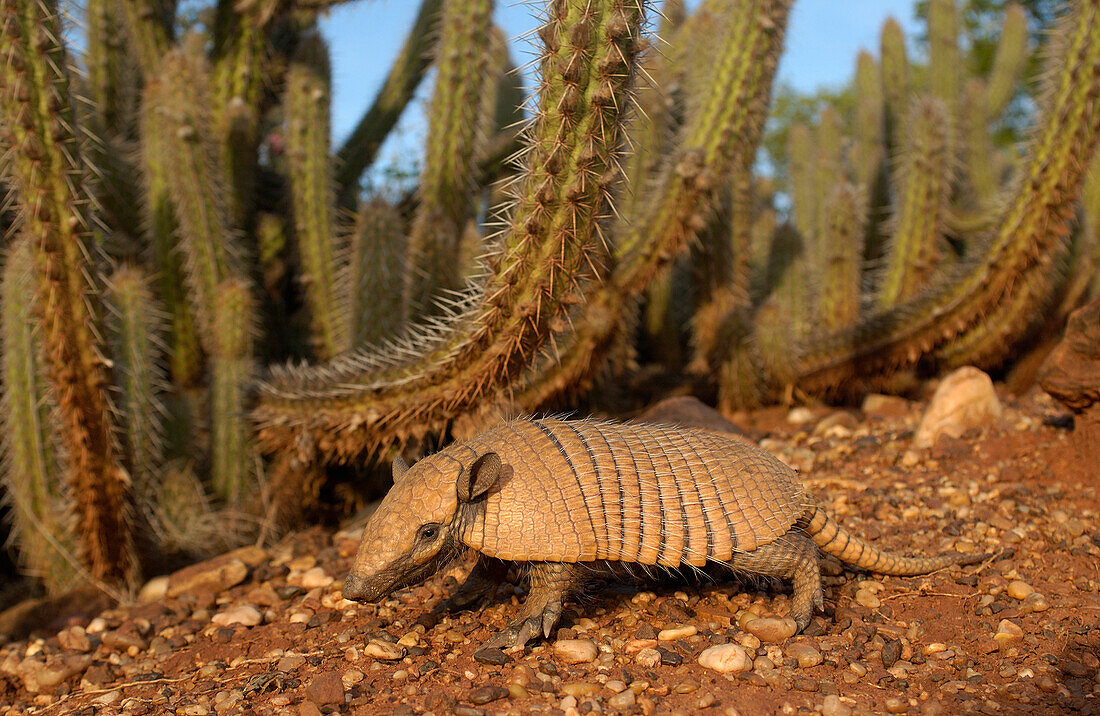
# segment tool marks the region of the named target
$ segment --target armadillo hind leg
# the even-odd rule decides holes
[[[532,563],[530,570],[530,588],[520,616],[486,643],[485,648],[507,648],[522,649],[526,642],[540,634],[548,638],[560,617],[564,602],[568,595],[579,587],[583,581],[583,567],[575,563]]]
[[[757,548],[751,552],[735,553],[729,564],[734,570],[747,574],[788,579],[793,582],[793,594],[791,616],[796,622],[800,632],[810,623],[815,610],[821,611],[824,605],[819,566],[819,553],[815,544],[801,532],[791,530],[775,541]]]

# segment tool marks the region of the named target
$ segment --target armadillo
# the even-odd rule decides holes
[[[688,569],[718,564],[744,574],[788,579],[794,582],[791,615],[801,631],[824,605],[819,566],[820,551],[859,569],[890,575],[921,575],[954,564],[977,563],[987,555],[946,554],[932,557],[906,557],[881,550],[846,531],[809,496],[795,472],[765,450],[730,436],[669,426],[584,420],[518,419],[504,423],[408,466],[400,457],[393,464],[394,485],[369,520],[342,592],[345,599],[377,601],[436,572],[467,547],[480,555],[466,582],[446,604],[447,609],[466,607],[493,592],[513,562],[527,567],[531,585],[520,616],[487,643],[487,647],[518,648],[541,633],[548,638],[560,617],[564,601],[594,575],[614,573],[623,567],[644,571]]]

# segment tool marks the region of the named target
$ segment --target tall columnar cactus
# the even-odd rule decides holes
[[[861,303],[862,236],[866,224],[867,202],[864,187],[841,180],[826,198],[824,213],[823,233],[819,238],[822,244],[821,252],[824,262],[819,285],[818,313],[823,327],[836,330],[853,325],[859,320]]]
[[[434,313],[435,300],[463,286],[462,262],[460,256],[461,241],[467,224],[475,215],[476,169],[475,160],[480,144],[484,144],[482,114],[488,114],[482,100],[492,46],[491,37],[492,0],[445,0],[436,60],[437,74],[430,110],[431,121],[429,127],[424,167],[420,180],[419,195],[420,202],[409,239],[409,270],[407,274],[407,301],[411,309],[421,313]]]
[[[960,117],[959,105],[962,94],[962,72],[956,0],[929,0],[928,8],[929,82],[931,94],[940,101],[949,124],[946,139],[949,155],[953,156],[956,150],[954,128]]]
[[[434,430],[493,397],[530,364],[549,337],[565,328],[564,311],[581,300],[579,282],[599,245],[600,219],[605,214],[615,152],[619,149],[624,97],[633,74],[634,53],[644,15],[639,0],[554,0],[540,34],[543,41],[537,113],[510,223],[490,264],[488,276],[462,309],[436,330],[414,336],[408,350],[364,351],[315,369],[275,371],[261,388],[260,404],[254,411],[263,445],[269,452],[297,448],[305,434],[322,453],[337,458],[351,458],[376,447]]]
[[[137,573],[130,528],[129,479],[121,463],[108,389],[110,376],[98,340],[101,308],[95,283],[94,248],[85,173],[69,81],[57,7],[47,0],[2,0],[0,6],[0,144],[10,155],[12,185],[23,208],[23,230],[34,244],[41,334],[47,360],[49,377],[58,405],[59,432],[66,456],[68,486],[72,501],[81,559],[93,576],[101,578],[131,578]]]
[[[302,38],[287,74],[284,107],[286,119],[286,152],[297,249],[302,266],[301,278],[310,314],[315,352],[318,358],[327,359],[350,347],[346,331],[346,316],[342,315],[336,294],[336,220],[329,154],[329,126],[330,72],[327,46],[319,34],[311,33]]]
[[[1086,158],[1092,156],[1100,126],[1100,104],[1094,100],[1100,90],[1100,2],[1093,0],[1076,4],[1055,37],[1044,94],[1039,103],[1041,113],[1022,172],[1006,202],[988,245],[934,286],[895,309],[873,316],[853,329],[811,339],[799,358],[798,386],[808,391],[827,393],[845,389],[856,375],[888,375],[894,370],[915,365],[922,358],[967,341],[982,348],[971,355],[955,353],[953,362],[969,362],[970,357],[984,367],[1001,363],[1027,330],[1019,320],[995,321],[998,307],[1013,303],[1025,292],[1039,298],[1050,289],[1048,267],[1068,240],[1071,216],[1085,176]],[[1015,312],[1020,317],[1031,317],[1043,304],[1029,302],[1029,310]]]
[[[160,469],[164,462],[164,407],[159,398],[167,383],[159,350],[164,344],[163,314],[151,290],[149,277],[136,266],[123,266],[113,272],[108,281],[105,298],[108,305],[107,334],[113,360],[113,372],[118,390],[118,412],[128,469],[132,479],[134,495],[141,509],[148,513],[156,504]]]
[[[41,578],[51,591],[57,591],[77,581],[78,565],[65,487],[66,461],[57,440],[57,402],[46,374],[35,314],[36,268],[35,250],[29,237],[20,237],[7,253],[0,290],[0,347],[2,363],[3,396],[0,405],[3,429],[2,440],[3,459],[1,484],[5,487],[12,521],[12,541],[19,546],[19,557],[24,570]]]
[[[897,193],[892,231],[887,247],[887,264],[878,295],[879,306],[888,307],[916,296],[924,289],[945,254],[945,223],[949,211],[953,163],[950,151],[951,121],[944,105],[938,98],[927,96],[913,101],[907,119],[907,129],[896,165],[894,183]]]
[[[884,106],[884,125],[887,156],[892,156],[897,146],[901,123],[908,108],[910,81],[910,72],[904,32],[898,22],[893,18],[888,18],[882,26],[880,41],[880,53]]]
[[[403,293],[406,268],[407,240],[404,223],[400,214],[393,205],[380,198],[375,198],[361,207],[357,217],[341,279],[345,314],[349,317],[348,331],[355,346],[374,345],[393,337],[405,323],[407,311]]]

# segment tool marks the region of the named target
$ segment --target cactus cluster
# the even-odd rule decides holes
[[[535,37],[537,85],[525,104],[490,0],[422,0],[416,21],[377,98],[342,147],[331,147],[329,52],[315,22],[326,0],[219,2],[195,24],[178,21],[165,5],[141,0],[88,0],[83,56],[69,58],[55,0],[0,0],[0,177],[15,199],[0,215],[8,241],[0,290],[4,422],[3,483],[14,541],[26,572],[56,591],[80,580],[130,586],[161,558],[202,552],[290,528],[319,497],[329,464],[367,465],[381,456],[470,433],[502,415],[542,411],[582,400],[592,386],[653,359],[715,394],[724,408],[898,383],[911,370],[962,363],[1003,364],[1024,340],[1051,330],[1036,316],[1067,313],[1095,288],[1086,267],[1098,263],[1096,206],[1086,206],[1081,232],[1069,229],[1100,119],[1100,0],[1077,2],[1054,41],[1033,139],[1023,157],[992,139],[998,117],[1016,94],[1028,49],[1024,15],[1012,7],[990,72],[967,76],[951,0],[930,2],[929,68],[910,62],[898,24],[883,27],[881,56],[859,55],[852,108],[826,108],[808,125],[791,128],[785,181],[754,174],[791,0],[704,0],[690,11],[677,0],[549,0]],[[399,202],[362,194],[359,181],[432,63],[436,69],[423,174],[416,191]],[[1093,178],[1084,193],[1094,205],[1100,180]]]

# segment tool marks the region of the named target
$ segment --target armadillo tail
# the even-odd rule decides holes
[[[845,563],[864,570],[889,575],[905,576],[929,573],[954,564],[974,564],[985,560],[992,555],[944,554],[932,557],[906,557],[880,549],[846,531],[820,507],[814,507],[805,528],[805,533],[818,545],[821,550]]]

